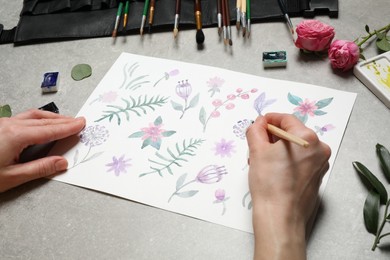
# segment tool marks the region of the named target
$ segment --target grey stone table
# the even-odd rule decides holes
[[[251,38],[245,41],[237,36],[233,27],[233,48],[227,48],[219,41],[215,27],[204,31],[206,39],[204,49],[198,50],[195,41],[195,30],[180,31],[178,41],[173,41],[171,32],[141,36],[137,35],[118,38],[115,45],[110,37],[15,47],[10,44],[0,46],[0,104],[10,104],[15,114],[30,108],[36,108],[53,101],[58,105],[62,114],[75,115],[93,90],[120,54],[124,52],[214,66],[265,77],[303,82],[358,93],[357,99],[331,175],[323,196],[320,210],[308,244],[308,259],[390,259],[389,247],[370,252],[373,236],[368,234],[363,224],[362,209],[367,192],[351,165],[352,161],[361,161],[376,174],[380,172],[374,146],[379,142],[390,148],[390,111],[362,84],[350,72],[344,73],[333,71],[327,59],[303,55],[292,43],[284,22],[253,24]],[[0,259],[252,259],[254,242],[253,235],[93,191],[50,180],[38,180],[0,194]],[[353,40],[365,34],[364,25],[369,24],[371,28],[378,28],[389,22],[389,1],[339,0],[339,18],[333,19],[323,16],[316,18],[335,27],[337,39]],[[281,69],[264,70],[261,60],[262,51],[286,50],[288,54],[288,67]],[[2,1],[0,20],[9,29],[17,23],[22,1]],[[49,71],[61,71],[60,91],[52,95],[42,95],[40,89],[43,73]],[[71,79],[70,72],[73,66],[80,63],[89,63],[93,69],[93,76],[77,83]],[[365,49],[366,57],[376,56],[377,52],[373,43]],[[293,23],[298,24],[303,18],[294,18]],[[385,181],[380,173],[381,180]]]

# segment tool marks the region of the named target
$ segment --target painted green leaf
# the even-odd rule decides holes
[[[204,108],[202,107],[199,114],[199,119],[203,126],[204,125],[206,124],[206,113]]]
[[[176,131],[166,131],[162,133],[162,136],[167,137],[168,137],[176,133]]]
[[[365,227],[369,233],[376,234],[376,233],[378,229],[379,211],[380,203],[380,196],[375,190],[371,189],[365,201],[363,211]]]
[[[387,180],[390,181],[390,154],[388,150],[383,145],[379,144],[377,144],[376,147],[377,156],[379,157],[381,167],[385,176],[386,176]]]
[[[359,162],[355,161],[354,163],[353,161],[353,166],[361,177],[365,179],[371,186],[380,196],[380,201],[383,205],[384,204],[386,203],[388,199],[388,195],[386,190],[382,183],[378,180],[376,176],[371,173],[364,165]]]
[[[179,193],[174,193],[178,196],[182,198],[187,198],[191,197],[195,195],[200,191],[196,190],[190,190],[188,191],[181,192]]]
[[[161,139],[159,139],[155,142],[151,142],[150,145],[158,150],[160,149],[161,145]]]
[[[299,106],[302,101],[303,103],[303,101],[300,97],[293,95],[290,93],[288,93],[288,98],[289,102],[295,105]]]
[[[327,112],[320,110],[315,110],[314,113],[315,115],[319,116],[327,114]]]
[[[88,77],[92,75],[92,69],[90,65],[86,64],[79,64],[77,65],[76,65],[72,68],[71,75],[74,80],[78,81]]]
[[[143,131],[139,131],[137,132],[136,132],[130,135],[128,138],[138,138],[143,136],[144,134],[144,132]]]
[[[193,97],[191,101],[190,100],[189,108],[193,108],[194,107],[198,104],[199,100],[199,92],[197,95]]]
[[[145,139],[142,145],[141,149],[142,149],[147,146],[150,145],[151,145],[152,141],[151,138],[146,138],[148,139]]]
[[[176,186],[176,191],[180,189],[184,183],[185,179],[186,179],[187,173],[186,173],[182,175],[177,179]]]
[[[98,152],[92,155],[81,162],[79,163],[83,163],[94,159],[98,157],[104,153],[103,150],[102,152]]]
[[[326,98],[328,99],[323,99],[318,101],[317,103],[316,101],[315,107],[316,105],[318,110],[319,109],[323,108],[327,106],[332,102],[333,98]]]
[[[171,100],[172,107],[176,110],[179,111],[183,111],[183,106],[182,105],[175,102]]]
[[[156,118],[155,122],[154,120],[154,125],[157,126],[162,124],[162,119],[160,115],[158,118]]]
[[[0,118],[3,117],[11,117],[12,115],[11,107],[7,104],[8,105],[0,106]]]
[[[381,40],[378,36],[377,42],[376,40],[376,45],[378,48],[379,49],[384,52],[389,51],[390,51],[390,43],[388,39],[386,38],[388,37],[383,37]]]

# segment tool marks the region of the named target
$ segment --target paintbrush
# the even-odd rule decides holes
[[[225,9],[226,13],[227,29],[227,39],[230,46],[232,46],[232,40],[231,31],[230,20],[230,16],[229,1],[227,0],[225,0]]]
[[[286,5],[284,1],[285,0],[278,0],[279,5],[285,19],[288,27],[292,36],[294,43],[295,41],[294,28],[292,24],[291,20],[288,14]]]
[[[203,44],[205,38],[204,34],[202,30],[202,22],[201,9],[201,5],[200,0],[195,0],[195,13],[196,31],[197,29],[196,38],[196,42],[199,44]]]
[[[122,14],[123,2],[121,2],[123,1],[119,2],[116,18],[116,19],[113,32],[112,33],[112,37],[116,37],[117,36],[117,32],[119,25],[121,14]]]
[[[217,0],[217,14],[218,28],[218,32],[219,36],[221,35],[222,31],[222,10],[221,12],[222,8],[222,0]]]
[[[143,30],[145,25],[147,13],[149,4],[149,0],[145,0],[145,2],[143,12],[140,28],[140,34],[143,35]]]
[[[305,140],[292,134],[285,131],[273,125],[269,124],[267,124],[267,130],[272,134],[280,138],[291,142],[306,148],[309,146],[309,143]]]
[[[148,32],[151,33],[151,28],[153,24],[154,15],[155,9],[155,0],[151,0],[150,2],[149,13],[148,28]]]
[[[181,0],[176,0],[175,11],[174,28],[173,32],[175,39],[178,33],[179,20],[180,16],[181,4]]]
[[[129,6],[129,0],[127,0],[125,5],[124,12],[123,28],[125,31],[126,29],[127,24],[128,20]]]

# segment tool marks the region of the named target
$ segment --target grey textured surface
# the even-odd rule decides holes
[[[12,45],[0,45],[0,104],[10,104],[15,114],[30,108],[36,108],[53,101],[58,105],[62,114],[75,115],[121,52],[125,52],[215,66],[261,76],[313,84],[358,93],[358,97],[323,198],[321,207],[308,246],[308,259],[390,259],[389,247],[370,252],[373,236],[368,234],[363,225],[362,208],[367,192],[352,167],[352,161],[360,161],[375,173],[380,173],[374,145],[379,142],[390,148],[389,128],[390,124],[390,111],[363,85],[351,73],[333,72],[327,59],[304,55],[293,46],[284,22],[253,24],[251,38],[245,41],[237,36],[233,27],[233,49],[226,48],[219,40],[215,28],[204,30],[206,38],[204,50],[197,50],[194,31],[180,31],[178,42],[173,41],[172,33],[158,33],[141,37],[137,35],[119,38],[114,45],[111,38],[92,39],[16,47]],[[21,186],[0,195],[0,259],[252,259],[253,236],[249,234],[100,193],[54,181],[39,180]],[[317,18],[335,27],[337,39],[353,40],[365,33],[364,25],[369,24],[371,28],[378,28],[389,22],[389,0],[366,1],[362,0],[339,0],[339,19]],[[261,63],[262,51],[286,50],[288,54],[288,67],[281,69],[264,69]],[[8,29],[17,23],[22,1],[2,1],[0,20]],[[48,71],[59,71],[61,75],[60,91],[56,94],[42,95],[40,89],[43,73]],[[71,80],[70,73],[73,66],[85,62],[93,67],[93,76],[78,82]],[[372,43],[365,51],[366,58],[378,54]],[[303,18],[293,18],[293,24],[299,23]]]

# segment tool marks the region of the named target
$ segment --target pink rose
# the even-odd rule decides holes
[[[335,35],[334,28],[317,20],[304,20],[297,26],[296,30],[298,38],[295,43],[296,47],[306,50],[311,51],[317,51],[315,52],[323,51],[328,49],[331,42]]]
[[[350,41],[340,40],[335,40],[331,45],[328,52],[328,56],[330,60],[332,67],[335,68],[341,69],[344,71],[351,69],[354,65],[358,62],[360,53],[359,48],[356,43]]]

